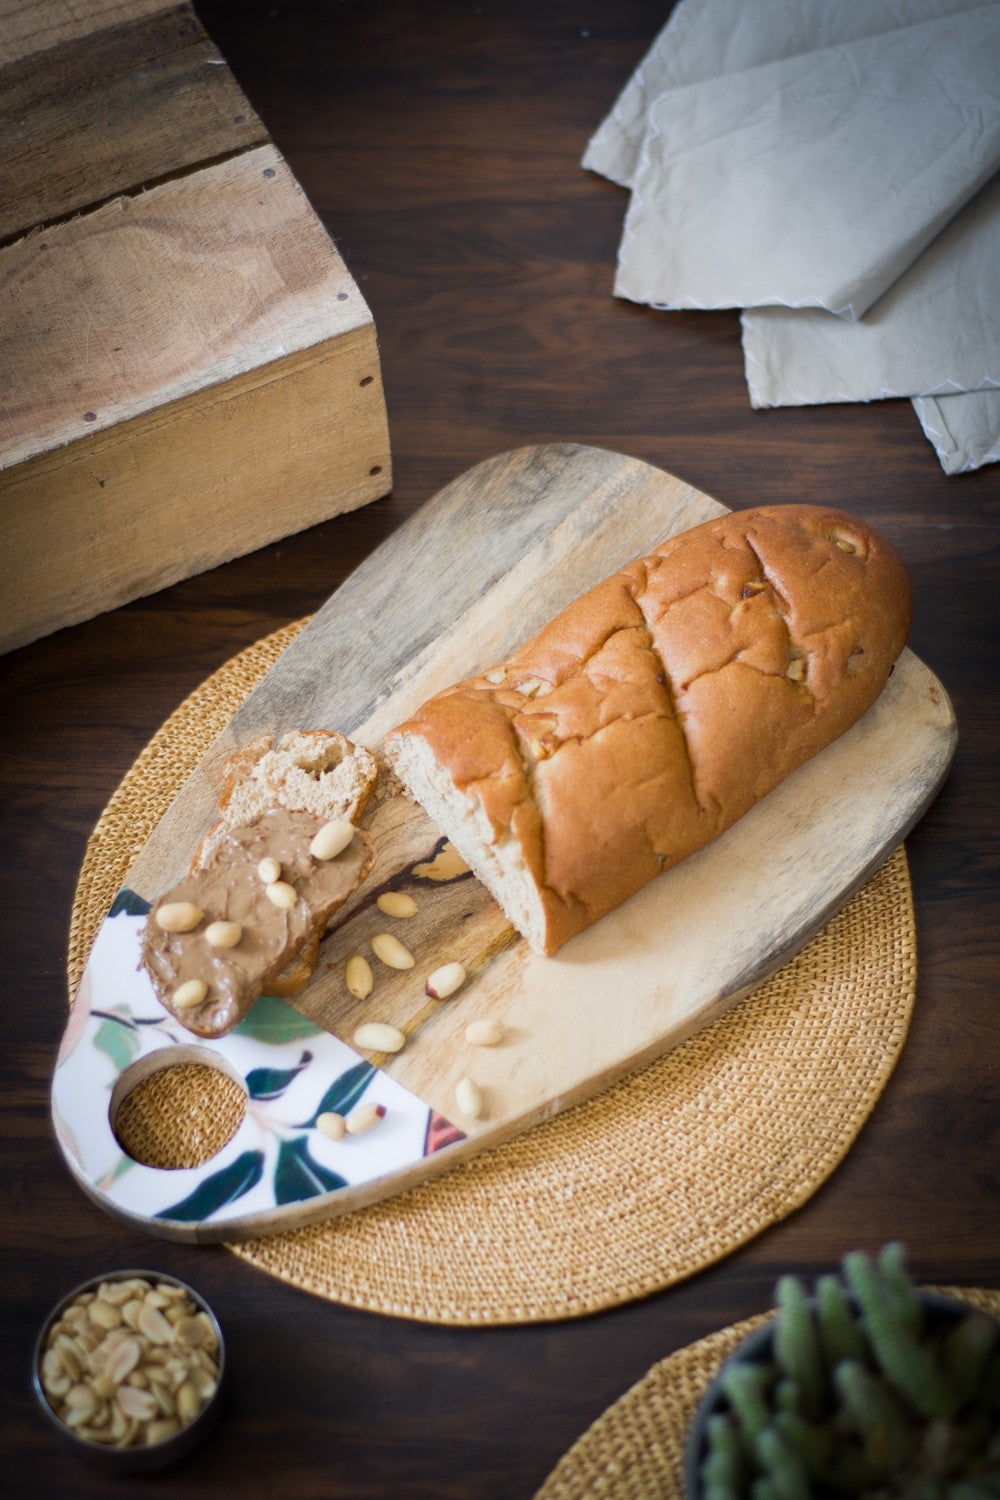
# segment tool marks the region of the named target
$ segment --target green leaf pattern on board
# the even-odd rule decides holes
[[[128,1024],[120,1024],[115,1020],[103,1019],[94,1033],[93,1044],[95,1049],[104,1053],[110,1060],[115,1070],[116,1076],[121,1074],[134,1059],[140,1049],[140,1041],[134,1028]]]
[[[246,1076],[245,1083],[250,1098],[259,1101],[267,1101],[279,1098],[299,1074],[312,1060],[312,1053],[304,1050],[297,1064],[288,1069],[268,1068],[254,1068]]]
[[[150,903],[127,887],[122,887],[117,894],[108,913],[109,917],[113,917],[123,914],[133,916],[146,916],[150,909]]]
[[[189,1196],[178,1203],[157,1213],[156,1218],[192,1222],[205,1220],[222,1207],[245,1195],[259,1182],[263,1174],[264,1154],[261,1150],[245,1151],[225,1168],[211,1175],[200,1183]]]
[[[266,1157],[262,1149],[245,1150],[229,1164],[205,1177],[185,1198],[155,1213],[157,1219],[191,1223],[203,1222],[252,1191],[264,1177]],[[294,1203],[347,1187],[347,1179],[316,1160],[309,1151],[308,1135],[292,1135],[279,1141],[273,1181],[275,1204]],[[276,996],[262,995],[233,1033],[275,1047],[326,1034],[322,1028]],[[284,1129],[312,1131],[323,1112],[348,1113],[363,1095],[378,1071],[372,1063],[363,1060],[345,1070],[326,1089],[308,1120]],[[106,1012],[93,1036],[93,1046],[107,1056],[119,1077],[141,1052],[142,1042],[134,1019]],[[289,1068],[263,1067],[253,1068],[245,1077],[248,1096],[259,1104],[279,1099],[303,1070],[315,1061],[312,1052],[303,1049],[298,1062]],[[151,904],[125,886],[116,896],[108,916],[145,916]],[[108,1183],[136,1163],[125,1153],[108,1175]]]
[[[326,1112],[345,1114],[357,1103],[377,1071],[374,1065],[363,1060],[340,1075],[327,1089],[312,1115],[302,1123],[301,1128],[314,1128],[320,1115]]]
[[[233,1030],[234,1034],[248,1037],[272,1045],[279,1045],[321,1034],[323,1029],[277,997],[264,995],[259,997],[243,1020]]]
[[[281,1143],[275,1173],[274,1184],[275,1200],[277,1204],[289,1203],[320,1195],[346,1186],[346,1179],[315,1161],[309,1152],[307,1136],[298,1136]]]

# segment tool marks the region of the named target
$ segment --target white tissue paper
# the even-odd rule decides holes
[[[943,467],[948,474],[963,473],[991,462],[1000,462],[1000,390],[985,390],[937,397],[915,397],[912,403],[926,435],[933,444]]]
[[[1000,387],[1000,177],[999,173],[911,265],[858,323],[816,311],[769,307],[744,312],[742,321],[746,376],[753,407],[878,399],[887,397],[943,394]]]
[[[989,397],[1000,382],[1000,325],[998,314],[1000,171],[1000,4],[955,0],[682,0],[588,147],[582,164],[633,189],[618,259],[615,293],[659,307],[741,307],[747,377],[753,405],[804,404],[909,395],[947,473],[995,461],[997,430]]]
[[[615,292],[631,300],[672,308],[815,306],[852,318],[861,317],[1000,165],[1000,4],[824,49],[669,91],[652,103],[620,248]],[[983,98],[994,106],[984,119]]]
[[[982,7],[984,0],[834,0],[698,0],[677,4],[669,19],[588,144],[582,166],[630,188],[646,133],[648,107],[666,90],[740,71],[783,58]]]

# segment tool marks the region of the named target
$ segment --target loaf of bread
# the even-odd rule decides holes
[[[365,878],[376,860],[373,842],[355,825],[376,784],[379,766],[370,752],[332,731],[290,731],[275,745],[271,736],[262,736],[231,756],[224,765],[219,819],[197,848],[188,874],[154,904],[142,934],[141,961],[162,1004],[190,1031],[205,1038],[223,1035],[239,1023],[261,993],[288,997],[300,992],[312,976],[325,927]]]
[[[865,524],[837,510],[788,504],[730,513],[664,542],[572,603],[511,657],[433,697],[386,738],[386,757],[406,789],[423,805],[534,949],[548,954],[733,824],[784,778],[855,724],[877,700],[908,635],[912,601],[902,559]]]

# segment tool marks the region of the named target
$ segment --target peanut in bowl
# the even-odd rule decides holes
[[[41,1409],[77,1454],[110,1468],[132,1473],[164,1467],[185,1457],[209,1436],[221,1414],[228,1376],[223,1333],[209,1306],[191,1287],[171,1276],[148,1270],[125,1270],[90,1279],[61,1299],[47,1319],[35,1344],[32,1379]]]

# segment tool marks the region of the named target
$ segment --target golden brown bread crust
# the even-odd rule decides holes
[[[466,799],[487,819],[492,842],[513,834],[545,910],[544,951],[549,952],[728,827],[791,772],[851,727],[877,699],[907,638],[912,603],[903,561],[870,528],[849,515],[823,507],[786,505],[730,513],[670,539],[571,604],[507,661],[437,695],[387,738],[386,751],[399,774],[413,736],[423,741]]]

